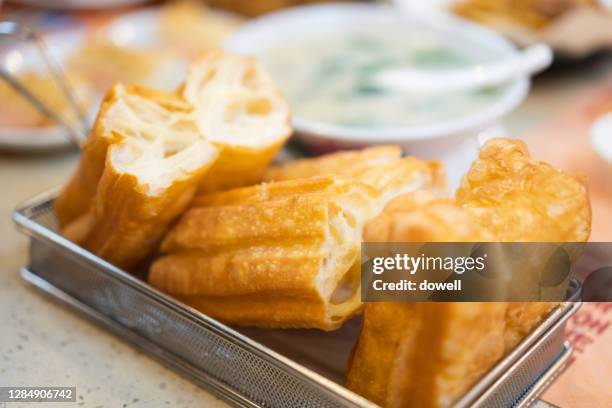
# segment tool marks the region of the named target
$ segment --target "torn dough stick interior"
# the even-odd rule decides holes
[[[217,149],[208,142],[204,141],[189,117],[190,107],[174,95],[134,86],[115,85],[106,97],[91,135],[92,144],[106,145],[103,168],[88,210],[65,227],[63,232],[65,236],[99,256],[120,267],[129,268],[151,255],[171,222],[183,212],[193,198],[198,184],[217,156]],[[74,187],[70,184],[65,191],[75,191]],[[85,154],[81,161],[85,161],[90,158]]]
[[[360,309],[359,288],[359,254],[362,228],[365,222],[380,212],[388,200],[400,193],[423,188],[438,192],[446,189],[442,175],[444,171],[440,164],[424,162],[411,158],[399,159],[399,148],[383,148],[396,159],[391,169],[384,161],[373,160],[357,174],[362,178],[333,175],[292,179],[210,194],[200,194],[193,201],[192,208],[165,240],[162,249],[167,255],[152,266],[149,280],[159,288],[180,297],[190,304],[222,320],[237,324],[271,327],[314,327],[333,330]],[[308,222],[307,211],[319,209],[310,222],[313,228],[318,225],[315,237],[302,237],[302,225]],[[220,296],[217,290],[239,275],[244,284]],[[333,289],[322,289],[312,283],[316,276],[332,276]],[[293,226],[285,231],[286,237],[274,236],[275,224],[291,222]],[[299,289],[283,286],[300,276],[305,277]],[[372,157],[371,151],[343,153],[344,157],[356,155]],[[303,163],[307,167],[317,167],[312,161],[332,161],[326,156]],[[277,217],[275,221],[266,222],[271,211]],[[213,231],[223,231],[224,235],[207,237]],[[304,259],[304,250],[311,254]]]
[[[88,211],[105,167],[110,146],[117,144],[128,138],[133,139],[132,144],[147,143],[157,139],[162,134],[167,123],[173,123],[173,128],[182,126],[172,116],[178,118],[190,113],[192,109],[185,101],[171,94],[139,86],[115,85],[106,95],[91,133],[84,143],[81,159],[76,170],[68,184],[64,187],[53,204],[62,228]],[[194,126],[185,124],[186,130],[172,132],[172,136],[165,137],[165,143],[159,147],[166,149],[168,156],[183,144],[195,141]],[[140,137],[142,142],[137,141]]]
[[[207,206],[192,207],[163,241],[162,251],[169,254],[153,263],[149,276],[150,283],[209,315],[228,323],[269,327],[335,329],[360,310],[359,259],[362,226],[372,215],[380,194],[378,190],[361,182],[325,177],[265,184],[214,194],[199,203]]]
[[[587,242],[591,228],[591,210],[586,186],[579,178],[560,171],[545,163],[536,161],[530,157],[524,142],[515,140],[498,138],[490,140],[482,147],[479,156],[463,179],[460,187],[457,192],[457,202],[461,205],[485,228],[490,230],[500,242]],[[506,336],[506,351],[513,349],[526,334],[530,332],[556,304],[548,302],[511,302],[508,309]]]
[[[361,332],[350,362],[347,380],[350,389],[382,406],[448,407],[464,394],[503,354],[503,342],[505,303],[429,303],[373,302],[365,304]],[[418,191],[396,197],[380,215],[368,223],[364,230],[364,240],[368,242],[454,242],[487,241],[493,238],[489,232],[479,227],[471,215],[450,199],[439,198],[426,191]]]
[[[187,101],[194,106],[194,120],[203,136],[220,149],[220,155],[209,173],[202,182],[199,190],[207,192],[254,184],[260,181],[265,169],[291,134],[289,106],[286,101],[262,66],[252,57],[234,55],[217,50],[211,50],[191,64],[187,79],[180,92]]]

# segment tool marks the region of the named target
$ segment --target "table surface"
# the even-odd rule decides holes
[[[191,406],[222,407],[226,404],[89,322],[75,315],[22,282],[18,275],[19,268],[26,263],[26,239],[16,231],[11,220],[11,211],[21,201],[64,182],[72,171],[78,158],[74,151],[54,154],[34,156],[0,153],[0,182],[4,189],[0,197],[0,310],[0,321],[4,325],[0,332],[0,385],[47,386],[77,386],[77,406],[97,407],[160,406],[186,407]],[[612,57],[550,74],[537,80],[526,102],[503,121],[509,135],[520,137],[529,130],[555,118],[583,89],[593,86],[612,70]]]

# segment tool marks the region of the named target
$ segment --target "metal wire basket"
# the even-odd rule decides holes
[[[46,193],[26,203],[14,213],[14,219],[21,230],[30,236],[30,262],[21,272],[24,279],[127,340],[237,406],[288,407],[366,407],[375,405],[343,387],[344,366],[354,340],[354,323],[336,334],[313,331],[246,329],[241,332],[220,323],[150,287],[146,282],[117,268],[62,237],[56,232],[57,224],[53,212],[53,193]],[[563,334],[566,321],[581,305],[576,301],[580,286],[573,281],[568,295],[571,301],[558,308],[512,352],[489,371],[458,403],[458,407],[476,406],[491,407],[528,406],[565,364],[572,351]],[[334,356],[330,361],[321,350],[333,342]],[[299,346],[300,355],[293,355],[290,350],[305,339]]]

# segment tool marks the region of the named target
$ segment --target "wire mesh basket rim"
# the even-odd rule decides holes
[[[40,194],[18,207],[13,214],[14,221],[22,231],[33,239],[41,240],[61,250],[75,260],[93,265],[109,277],[146,295],[163,305],[188,318],[193,322],[226,338],[286,372],[336,395],[341,398],[361,406],[374,406],[371,402],[329,379],[255,341],[250,338],[155,289],[143,281],[112,265],[64,238],[56,232],[37,222],[35,218],[42,213],[50,211],[57,189]],[[459,406],[469,406],[484,394],[491,391],[490,388],[511,369],[516,368],[517,363],[547,337],[554,335],[581,305],[576,299],[580,290],[580,284],[573,280],[570,284],[572,292],[570,303],[564,304],[557,308],[511,352],[503,358],[484,376],[475,384],[457,404]]]

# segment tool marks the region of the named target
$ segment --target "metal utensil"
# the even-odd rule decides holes
[[[406,67],[387,68],[375,75],[374,80],[376,84],[394,92],[427,93],[425,94],[459,92],[503,84],[520,77],[527,77],[548,67],[552,62],[553,57],[551,48],[544,44],[535,44],[511,57],[490,63],[465,67],[460,67],[451,69],[427,70],[422,68]]]
[[[78,122],[74,123],[56,111],[37,96],[20,80],[4,67],[0,66],[0,78],[3,79],[19,93],[26,98],[30,104],[42,114],[64,128],[69,139],[74,145],[80,148],[87,134],[89,127],[87,116],[83,109],[78,102],[74,92],[61,66],[53,59],[40,35],[32,28],[24,24],[13,21],[0,21],[0,37],[9,38],[20,41],[33,42],[46,67],[74,112]]]

